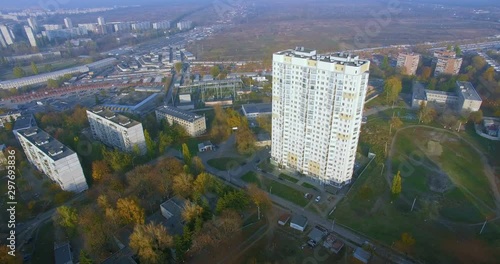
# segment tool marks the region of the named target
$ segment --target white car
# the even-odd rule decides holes
[[[321,200],[321,196],[317,196],[315,200],[315,202],[319,202]]]

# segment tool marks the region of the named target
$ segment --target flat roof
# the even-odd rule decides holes
[[[292,225],[292,223],[300,226],[303,227],[307,224],[308,221],[306,217],[302,215],[294,215],[291,220],[290,222]]]
[[[460,92],[465,99],[469,100],[482,101],[481,97],[479,95],[472,84],[469,82],[463,82],[457,81],[457,87]]]
[[[156,109],[156,110],[162,113],[176,117],[189,122],[193,122],[198,119],[203,117],[203,116],[195,114],[195,113],[185,111],[175,107],[167,106],[162,106]]]
[[[274,54],[280,55],[284,55],[290,57],[303,58],[307,58],[307,59],[319,61],[358,67],[365,64],[370,61],[359,59],[359,56],[346,52],[340,52],[328,54],[316,54],[316,51],[314,50],[299,48],[298,51],[296,47],[296,49],[290,49],[282,51],[277,52]]]
[[[35,126],[27,129],[16,131],[20,134],[40,150],[50,157],[55,161],[66,157],[71,155],[75,153],[75,152],[67,147],[44,131],[39,128]]]
[[[422,83],[418,82],[414,82],[413,85],[413,99],[422,100],[426,100],[426,97],[425,88]]]
[[[129,128],[142,124],[138,122],[125,116],[115,113],[101,106],[97,106],[89,111],[99,116],[111,121],[116,124],[126,128]]]
[[[271,113],[272,111],[272,104],[270,103],[259,103],[255,104],[246,104],[242,105],[242,106],[247,114],[258,113]]]
[[[36,126],[36,122],[33,115],[31,114],[26,114],[18,117],[15,122],[13,129],[15,132],[15,130],[24,129],[34,126]]]
[[[54,250],[55,264],[64,264],[73,263],[72,260],[72,256],[69,243],[65,243],[60,245],[55,244],[54,246]]]

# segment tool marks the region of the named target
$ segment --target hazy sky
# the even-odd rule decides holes
[[[1,4],[0,8],[16,8],[37,7],[54,6],[54,4],[58,5],[62,8],[89,7],[97,7],[119,5],[127,5],[138,4],[142,5],[153,4],[167,4],[170,2],[177,2],[180,0],[87,0],[83,1],[79,0],[0,0]],[[479,5],[499,5],[500,1],[496,0],[413,0],[413,2],[441,3],[452,4]],[[223,0],[190,0],[181,2],[201,2],[210,3],[216,1],[225,1]],[[345,0],[331,0],[334,1],[347,1]],[[403,1],[411,1],[409,0],[400,0]],[[225,0],[230,2],[232,0]],[[308,0],[313,2],[314,0]],[[309,1],[307,0],[301,0],[304,1]]]

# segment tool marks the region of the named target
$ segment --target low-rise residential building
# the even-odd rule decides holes
[[[185,206],[186,200],[180,197],[175,196],[160,205],[161,215],[167,220],[162,222],[171,234],[175,235],[178,234],[182,234],[183,230],[184,222],[182,215]]]
[[[303,232],[307,226],[308,222],[308,220],[305,216],[301,215],[294,215],[291,220],[290,223],[290,227],[299,231]]]
[[[200,136],[206,132],[206,121],[205,116],[199,115],[179,109],[174,107],[168,106],[162,106],[156,109],[156,117],[158,122],[164,119],[166,119],[170,125],[176,123],[183,127],[189,135],[194,136]]]
[[[420,58],[420,54],[408,53],[401,53],[398,55],[397,62],[397,67],[404,69],[401,71],[405,74],[410,75],[415,75],[417,70]]]
[[[246,104],[242,105],[242,111],[245,116],[248,119],[254,119],[260,116],[266,115],[271,117],[272,113],[272,104],[270,103],[257,103],[255,104]]]
[[[142,124],[125,116],[117,114],[102,107],[96,107],[91,110],[87,110],[87,115],[90,125],[93,137],[98,140],[111,147],[114,147],[127,152],[132,152],[137,147],[142,155],[146,152],[146,146],[143,128]]]
[[[463,82],[457,81],[455,91],[451,92],[438,91],[426,89],[421,83],[417,82],[413,83],[412,104],[412,108],[418,108],[422,103],[426,105],[430,103],[454,109],[458,111],[471,112],[478,111],[480,108],[483,101],[470,82]]]
[[[73,259],[71,251],[70,245],[67,241],[63,243],[54,243],[54,252],[55,264],[74,264]]]
[[[88,189],[88,186],[80,162],[76,153],[49,135],[49,134],[37,127],[32,127],[27,129],[17,131],[17,137],[30,163],[34,165],[37,169],[45,174],[52,180],[58,184],[64,191],[81,192]]]

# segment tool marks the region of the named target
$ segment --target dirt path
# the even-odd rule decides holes
[[[424,128],[440,132],[443,132],[454,135],[467,144],[476,151],[480,158],[483,164],[484,172],[488,180],[495,199],[496,209],[497,214],[500,214],[500,192],[498,189],[495,175],[494,171],[490,165],[489,165],[487,157],[483,154],[481,150],[476,147],[473,143],[464,138],[460,134],[448,130],[424,125],[412,125],[400,129],[396,132],[393,138],[391,143],[390,148],[386,162],[387,171],[386,172],[386,179],[390,182],[392,171],[392,158],[394,154],[395,150],[394,146],[399,133],[402,131],[413,128]],[[477,199],[477,197],[466,189],[469,194]]]

